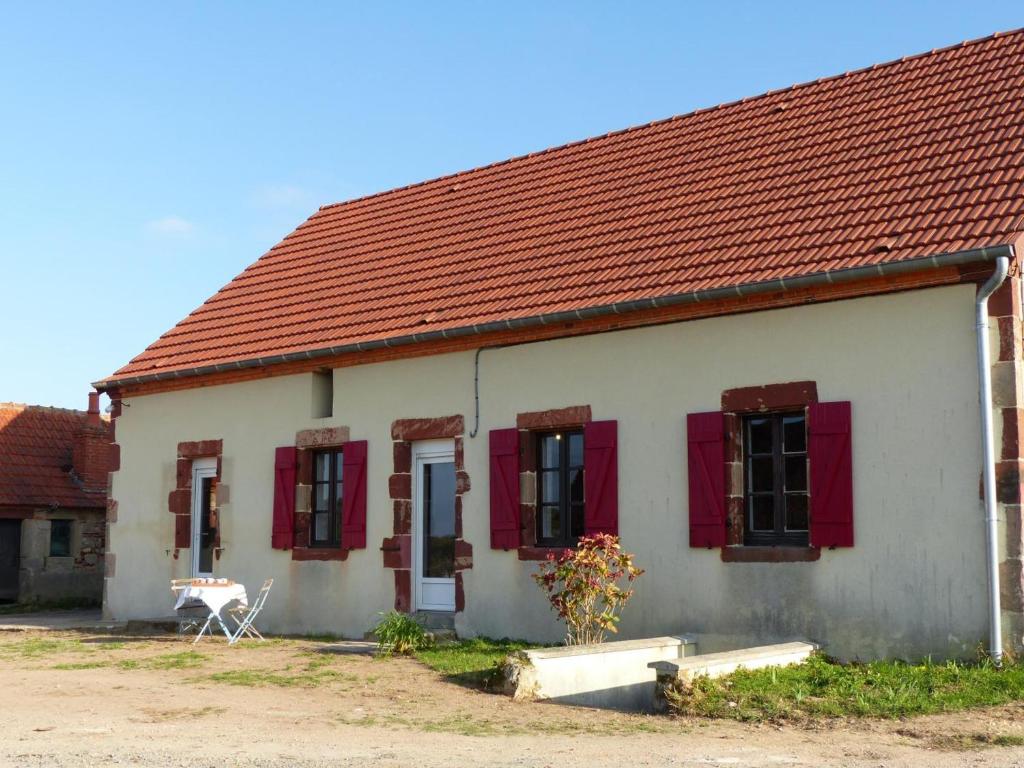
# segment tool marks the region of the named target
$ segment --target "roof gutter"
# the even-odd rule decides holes
[[[748,284],[696,291],[554,313],[355,343],[163,372],[107,379],[92,384],[98,391],[108,391],[117,387],[196,377],[216,373],[269,366],[284,363],[332,357],[344,354],[485,334],[492,332],[521,329],[645,310],[822,286],[849,282],[876,277],[904,275],[938,268],[992,262],[1001,257],[1012,258],[1014,253],[1012,245],[1001,245],[879,264]]]

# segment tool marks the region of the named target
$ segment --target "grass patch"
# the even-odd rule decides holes
[[[0,654],[19,656],[25,658],[38,658],[49,655],[67,652],[79,652],[91,650],[85,646],[81,641],[76,639],[58,638],[31,637],[26,639],[0,645]]]
[[[467,736],[505,736],[546,734],[579,736],[584,735],[616,736],[637,734],[666,733],[678,734],[688,732],[677,722],[656,716],[634,715],[625,715],[612,721],[587,719],[564,718],[530,721],[520,721],[499,716],[495,717],[482,716],[477,711],[462,711],[446,715],[439,712],[437,717],[407,717],[393,714],[375,713],[362,717],[342,716],[338,721],[348,725],[368,727],[396,727],[429,733],[449,733]]]
[[[301,669],[295,669],[291,666],[275,671],[249,669],[229,670],[213,674],[201,679],[219,683],[247,687],[273,686],[278,687],[303,687],[310,688],[332,683],[351,683],[358,682],[360,678],[353,674],[341,672],[330,668],[333,659],[326,657],[310,658]]]
[[[310,672],[275,672],[260,670],[232,670],[212,674],[205,679],[218,683],[248,687],[270,686],[281,687],[318,687],[324,684],[337,681],[350,682],[356,680],[354,676],[327,670],[321,670]]]
[[[913,733],[914,738],[924,738],[930,747],[938,750],[958,752],[975,750],[992,747],[1017,747],[1024,746],[1024,736],[1008,734],[992,734],[976,732],[968,732],[964,733],[947,733],[939,735],[921,737]]]
[[[166,653],[150,658],[126,658],[117,663],[122,670],[192,670],[203,665],[209,657],[192,650],[183,650],[176,653]]]
[[[263,641],[259,641],[247,638],[242,638],[239,642],[232,646],[233,649],[242,650],[264,649],[274,647],[279,647],[296,644],[298,642],[295,638],[272,637],[265,637]]]
[[[120,641],[106,641],[108,642],[103,642],[92,645],[91,648],[104,651],[117,650],[121,650],[127,647],[127,643]]]
[[[228,710],[224,707],[206,706],[198,709],[188,708],[160,709],[158,708],[142,708],[142,712],[149,717],[149,722],[163,722],[179,720],[194,720],[206,716],[222,714]]]
[[[310,634],[301,635],[293,637],[292,639],[323,643],[328,643],[337,642],[344,639],[339,635],[328,633],[308,633]],[[274,642],[268,638],[267,642]]]
[[[987,740],[988,742],[995,746],[1007,747],[1012,746],[1024,746],[1024,736],[1007,734],[993,736]]]
[[[92,661],[90,662],[66,663],[60,663],[53,666],[52,668],[56,670],[62,670],[69,671],[76,670],[95,669],[109,666],[109,663],[104,661]]]
[[[677,714],[748,721],[772,721],[829,717],[858,717],[897,718],[1003,704],[1024,699],[1024,664],[1007,662],[1002,670],[986,660],[971,664],[957,662],[908,664],[901,662],[883,661],[864,664],[838,664],[821,655],[815,655],[802,665],[738,671],[721,678],[698,678],[688,689],[680,686],[667,693],[671,710]]]
[[[516,651],[535,647],[525,642],[506,639],[472,638],[417,651],[414,655],[416,659],[441,674],[449,681],[474,687],[492,688],[500,681],[500,665],[508,655]]]

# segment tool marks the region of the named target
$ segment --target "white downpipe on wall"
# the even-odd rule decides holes
[[[988,310],[988,299],[1002,284],[1008,273],[1009,259],[1003,256],[997,258],[994,272],[978,292],[976,299],[977,356],[981,413],[981,429],[983,456],[983,476],[988,570],[990,654],[996,664],[1001,664],[1003,652],[1002,645],[1000,593],[998,565],[998,528],[995,483],[995,464],[992,422],[992,396]]]

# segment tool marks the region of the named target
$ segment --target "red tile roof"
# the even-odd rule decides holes
[[[322,208],[114,376],[146,375],[579,309],[1016,242],[1024,198],[1024,29],[579,142],[396,190]]]
[[[65,507],[105,507],[105,492],[91,493],[84,490],[80,481],[70,471],[75,434],[86,424],[87,415],[84,411],[6,403],[0,403],[0,505],[41,507],[55,504]]]

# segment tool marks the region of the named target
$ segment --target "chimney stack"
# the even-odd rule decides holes
[[[72,459],[73,470],[82,483],[84,490],[91,493],[106,494],[109,479],[112,435],[109,423],[102,420],[100,413],[98,392],[90,392],[88,398],[88,408],[86,418],[76,434],[74,440]]]
[[[87,412],[88,416],[87,422],[90,427],[99,427],[101,424],[99,404],[100,394],[95,391],[88,393],[88,408]]]

